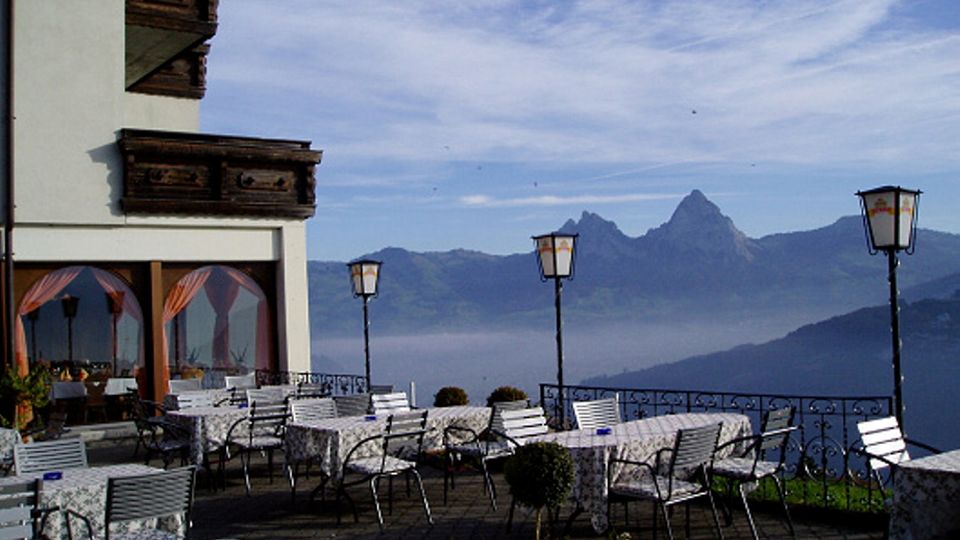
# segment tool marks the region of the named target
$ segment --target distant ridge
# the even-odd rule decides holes
[[[868,256],[860,217],[848,216],[818,229],[770,235],[756,239],[749,238],[700,191],[695,189],[680,202],[669,221],[639,237],[626,236],[613,222],[587,211],[561,225],[561,231],[579,233],[576,277],[564,290],[565,319],[570,324],[608,324],[612,321],[692,321],[725,318],[747,324],[752,320],[783,320],[781,327],[786,329],[865,306],[885,303],[885,265],[881,258]],[[536,260],[531,253],[497,256],[462,249],[444,252],[418,253],[394,247],[365,255],[384,261],[380,296],[374,300],[375,324],[381,333],[468,330],[483,328],[543,328],[552,310],[552,290],[537,285]],[[354,335],[357,331],[356,302],[350,295],[343,262],[309,262],[311,324],[315,335]],[[960,236],[923,229],[918,232],[918,254],[904,259],[900,275],[903,290],[960,273]]]

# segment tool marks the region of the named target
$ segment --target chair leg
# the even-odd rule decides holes
[[[514,513],[516,502],[515,497],[511,496],[511,503],[508,515],[508,520],[506,528],[508,532],[511,530]]]
[[[488,469],[487,464],[485,459],[481,458],[481,466],[485,484],[491,501],[492,509],[497,512],[496,492],[494,483]]]
[[[750,528],[754,539],[759,540],[758,533],[752,515],[752,513],[749,507],[747,496],[747,491],[744,486],[744,482],[741,482],[738,489]]]
[[[377,484],[379,483],[380,477],[376,476],[371,478],[369,483],[377,516],[379,527],[382,534],[384,531],[384,527],[382,514],[377,492]]]
[[[724,538],[720,523],[716,504],[710,487],[708,483],[707,490],[707,495],[711,506],[712,514],[714,522],[718,535],[721,540]],[[744,501],[746,504],[746,500],[744,497]],[[756,533],[754,530],[754,534],[756,537]],[[751,521],[751,527],[752,525],[752,519]]]
[[[251,485],[249,473],[249,464],[251,459],[249,451],[241,451],[240,455],[244,477],[245,487],[247,497],[251,494]]]
[[[674,540],[674,536],[672,532],[672,528],[670,520],[670,508],[660,502],[660,504],[664,517],[669,540]]]
[[[791,537],[796,538],[796,534],[785,496],[785,490],[781,480],[777,475],[772,475],[773,479],[786,515],[788,526],[791,536]]]
[[[415,477],[421,496],[424,508],[428,523],[433,524],[432,516],[430,510],[428,501],[425,492],[421,477],[419,473],[416,469],[411,469],[411,471]]]

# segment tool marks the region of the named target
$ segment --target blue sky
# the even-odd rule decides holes
[[[208,61],[207,94],[201,105],[201,127],[204,132],[311,140],[325,155],[317,171],[318,214],[308,222],[308,258],[344,261],[391,245],[422,252],[464,248],[499,254],[532,251],[531,235],[551,231],[587,209],[616,222],[627,235],[638,236],[667,220],[683,195],[699,188],[749,236],[815,228],[859,211],[854,191],[890,183],[921,189],[920,226],[960,233],[960,2],[954,0],[744,1],[426,1],[422,2],[230,0],[219,4],[219,26]]]

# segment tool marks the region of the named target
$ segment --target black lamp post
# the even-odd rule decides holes
[[[867,233],[869,250],[872,256],[881,251],[886,253],[888,260],[888,275],[890,302],[894,382],[894,401],[895,415],[902,430],[904,426],[903,421],[904,404],[902,395],[901,348],[899,321],[898,291],[896,273],[899,262],[896,252],[903,251],[911,255],[914,251],[915,226],[917,215],[917,207],[920,191],[905,189],[898,186],[885,186],[867,191],[856,192],[860,198],[864,225]]]
[[[65,294],[61,299],[62,307],[64,316],[67,320],[68,338],[68,360],[72,366],[73,356],[73,332],[72,330],[73,320],[76,316],[79,302],[79,298]]]
[[[125,292],[123,291],[106,292],[108,310],[112,318],[112,353],[113,375],[117,376],[118,346],[118,321],[123,311]]]
[[[369,337],[369,326],[368,303],[370,298],[376,296],[378,292],[377,288],[381,262],[367,259],[362,259],[347,264],[350,272],[353,293],[355,297],[361,297],[363,301],[364,335],[365,373],[369,392],[371,383]]]
[[[561,429],[565,426],[565,415],[563,369],[562,319],[561,310],[562,278],[572,279],[573,275],[575,254],[575,246],[578,235],[555,232],[533,237],[538,257],[539,268],[542,282],[553,279],[555,287],[556,334],[557,354],[557,377],[559,389],[559,417]]]

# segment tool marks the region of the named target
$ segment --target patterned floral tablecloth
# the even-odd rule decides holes
[[[0,428],[0,472],[4,471],[7,467],[12,466],[13,460],[13,451],[14,447],[21,439],[19,432],[15,430],[6,428]]]
[[[62,479],[44,481],[41,496],[41,508],[57,507],[63,510],[69,509],[91,519],[95,535],[103,535],[107,479],[111,477],[132,476],[161,472],[160,469],[138,464],[123,464],[110,466],[69,469],[62,470]],[[49,538],[68,538],[65,512],[51,512],[48,516],[42,532]],[[42,473],[0,478],[0,485],[42,477]],[[147,523],[141,522],[111,527],[111,530],[131,531],[144,527]],[[72,519],[75,532],[79,529],[81,537],[86,537],[86,530],[80,519]],[[165,523],[165,525],[182,534],[182,520],[176,523]]]
[[[219,407],[201,407],[172,411],[168,411],[165,416],[171,422],[181,426],[190,433],[190,456],[193,463],[199,466],[204,466],[206,453],[215,450],[224,444],[230,428],[237,420],[247,417],[250,409],[227,405]],[[245,433],[245,426],[241,425],[237,427]]]
[[[380,416],[376,420],[368,421],[362,415],[329,419],[307,423],[288,423],[285,437],[286,447],[285,454],[289,464],[318,459],[323,473],[334,478],[339,477],[346,454],[363,439],[383,432],[386,426],[386,416]],[[442,438],[444,428],[453,425],[463,426],[479,432],[486,428],[489,423],[491,409],[486,407],[457,406],[428,409],[427,424],[428,432],[424,440],[424,449],[441,448],[443,444]],[[379,452],[378,445],[369,445],[359,451],[358,457],[376,456]]]
[[[575,478],[571,499],[583,510],[590,513],[593,527],[598,533],[607,530],[607,483],[609,462],[612,457],[641,461],[653,461],[656,450],[673,445],[677,430],[717,423],[723,423],[720,436],[720,444],[751,433],[750,419],[746,415],[723,413],[688,413],[681,414],[660,416],[622,423],[612,427],[610,435],[598,435],[595,430],[577,430],[551,433],[537,439],[541,441],[556,442],[568,448],[574,461]],[[615,479],[619,473],[615,471]]]
[[[913,539],[920,540],[960,538],[960,473],[960,449],[901,463],[894,476],[893,497],[890,520],[889,538],[893,540],[902,539]]]

